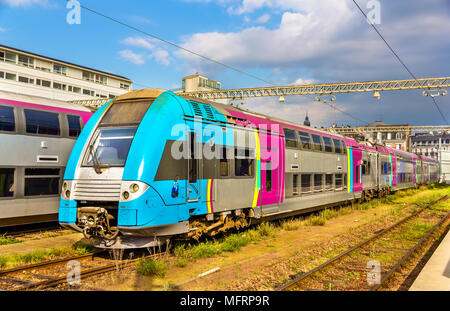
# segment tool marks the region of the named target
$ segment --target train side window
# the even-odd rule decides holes
[[[333,139],[335,153],[341,154],[342,152],[341,144],[339,140],[335,139]]]
[[[0,168],[0,198],[9,198],[14,197],[15,187],[15,182],[14,177],[15,169],[9,168]]]
[[[14,132],[15,130],[15,124],[14,107],[0,106],[0,131],[5,131]]]
[[[54,169],[46,168],[48,169],[34,168],[26,168],[25,171],[25,196],[34,196],[55,195],[59,195],[60,183],[60,169]]]
[[[331,138],[327,137],[324,136],[323,139],[325,148],[325,152],[333,152],[333,147]]]
[[[26,132],[33,134],[50,135],[59,136],[60,132],[59,113],[55,113],[25,109],[26,127]]]
[[[253,150],[241,148],[236,148],[235,151],[235,176],[253,176],[254,174],[254,154]]]
[[[321,174],[314,174],[314,190],[315,192],[319,192],[323,190],[323,175]]]
[[[301,177],[301,192],[304,193],[310,193],[311,191],[311,174],[302,174]]]
[[[341,140],[341,143],[342,153],[345,154],[347,153],[347,149],[344,141]]]
[[[312,134],[313,145],[313,149],[316,151],[323,151],[323,147],[321,137],[318,135]]]
[[[223,177],[228,177],[229,175],[229,158],[230,158],[227,153],[228,148],[227,150],[226,146],[224,146],[221,148],[220,159],[220,176]]]
[[[343,188],[346,189],[347,189],[348,186],[347,185],[348,180],[347,179],[347,174],[344,174],[343,184]]]
[[[298,174],[293,174],[293,195],[295,196],[299,194],[298,179]]]
[[[266,171],[265,169],[266,177],[266,192],[268,192],[272,191],[272,167],[271,162],[266,162]]]
[[[362,166],[362,175],[366,175],[368,174],[367,169],[367,162],[368,161],[364,160]]]
[[[67,115],[67,117],[69,128],[69,136],[72,137],[78,137],[81,132],[81,120],[80,116]]]
[[[325,190],[329,190],[327,191],[333,190],[333,174],[326,174],[325,177]]]
[[[287,129],[286,128],[282,130],[284,130],[286,145],[286,147],[291,148],[297,148],[298,146],[297,138],[295,130]]]
[[[298,132],[300,140],[302,150],[310,150],[312,149],[311,138],[309,133],[307,132]]]
[[[343,187],[344,182],[343,178],[343,174],[335,174],[335,189],[337,190],[341,190]]]

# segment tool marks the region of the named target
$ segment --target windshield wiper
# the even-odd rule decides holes
[[[96,151],[93,151],[94,147],[93,145],[90,145],[89,148],[92,159],[94,169],[97,174],[102,174],[100,164],[98,159]]]

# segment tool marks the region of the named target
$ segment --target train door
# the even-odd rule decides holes
[[[356,192],[361,191],[363,190],[362,175],[362,151],[357,149],[353,149],[353,190]]]
[[[280,195],[282,180],[281,181],[282,163],[282,152],[281,148],[282,146],[280,142],[281,138],[277,135],[273,135],[260,132],[261,163],[261,199],[260,203],[262,206],[267,205],[271,205],[280,203]],[[277,212],[272,210],[269,212]]]
[[[194,131],[190,131],[188,134],[188,144],[189,148],[188,167],[187,192],[186,198],[187,202],[196,202],[200,200],[201,194],[201,177],[200,175],[202,170],[200,170],[202,164],[201,161],[201,146],[197,140],[198,134]]]
[[[391,182],[391,186],[396,186],[397,184],[397,160],[396,155],[394,155],[390,154],[390,159],[392,164],[391,167],[391,179],[390,177]]]

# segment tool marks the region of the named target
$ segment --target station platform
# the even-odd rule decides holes
[[[450,291],[450,231],[449,231],[422,270],[409,290],[410,291]]]

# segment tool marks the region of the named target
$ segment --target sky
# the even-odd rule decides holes
[[[9,46],[128,77],[135,82],[134,88],[154,88],[173,89],[180,88],[182,77],[198,72],[222,83],[222,89],[268,86],[263,80],[279,85],[409,79],[410,75],[388,49],[351,0],[121,0],[79,0],[82,5],[128,24],[141,30],[253,75],[262,80],[255,79],[210,62],[82,9],[80,24],[67,24],[66,0],[0,0],[0,43]],[[322,103],[314,102],[314,96],[287,96],[285,103],[279,103],[277,98],[269,97],[245,100],[243,108],[302,123],[307,112],[313,126],[347,125],[365,125],[371,121],[381,120],[389,124],[444,125],[444,121],[429,97],[423,97],[420,90],[382,92],[380,100],[373,97],[373,93],[347,94],[339,95],[331,104],[357,118],[352,118]],[[373,12],[372,2],[378,2],[380,6],[379,22],[376,26],[417,78],[450,77],[450,0],[357,0],[361,7],[367,14]],[[450,121],[450,95],[435,98],[445,117]]]

